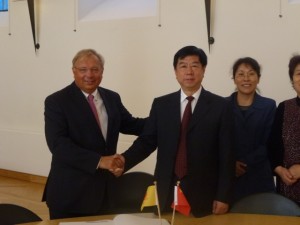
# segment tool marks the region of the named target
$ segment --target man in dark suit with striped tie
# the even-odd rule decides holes
[[[125,163],[125,171],[131,168],[146,158],[157,149],[157,159],[154,175],[157,181],[158,197],[162,211],[170,211],[173,200],[174,186],[178,180],[182,189],[191,207],[192,213],[196,216],[202,216],[210,214],[222,214],[228,212],[234,175],[233,138],[233,115],[229,103],[223,98],[208,91],[201,85],[207,63],[207,57],[203,50],[193,46],[185,46],[175,54],[173,64],[177,81],[181,85],[181,90],[154,99],[150,113],[143,132],[134,143],[123,155]],[[184,112],[187,105],[192,112],[186,128],[182,129],[185,125]]]

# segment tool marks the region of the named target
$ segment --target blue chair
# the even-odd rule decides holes
[[[235,213],[258,214],[277,215],[292,216],[300,216],[300,207],[296,203],[289,199],[279,194],[275,193],[258,193],[243,198],[234,203],[229,212]]]

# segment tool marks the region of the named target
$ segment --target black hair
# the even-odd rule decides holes
[[[288,68],[289,66],[289,73],[290,81],[294,80],[293,79],[293,75],[298,64],[300,64],[300,55],[295,55],[290,59],[289,63]]]
[[[250,57],[243,57],[245,58],[240,58],[236,60],[233,66],[232,72],[233,76],[232,78],[235,78],[235,74],[236,74],[238,68],[241,64],[245,64],[251,66],[251,67],[257,74],[259,78],[261,77],[260,66],[258,62],[254,59]]]
[[[178,52],[174,55],[173,64],[174,69],[176,69],[177,64],[179,59],[182,59],[186,57],[187,56],[195,55],[199,57],[199,60],[203,67],[207,65],[207,56],[203,50],[194,46],[186,46],[177,51]]]

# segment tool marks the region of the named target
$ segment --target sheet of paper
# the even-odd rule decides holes
[[[111,220],[100,220],[96,221],[92,221],[78,222],[60,222],[59,225],[114,225],[114,222]]]
[[[117,215],[113,220],[114,221],[114,225],[170,225],[168,221],[164,219],[161,220],[157,218],[149,218],[141,216],[126,214],[119,214],[121,215]]]
[[[74,222],[60,222],[59,225],[170,225],[170,224],[167,220],[163,219],[161,220],[156,217],[154,219],[154,214],[120,214],[116,216],[115,216],[113,220],[100,220],[94,221]]]

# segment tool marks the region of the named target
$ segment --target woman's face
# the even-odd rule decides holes
[[[293,81],[293,86],[295,90],[296,91],[298,96],[300,97],[300,64],[298,64],[295,69],[293,74],[293,78],[292,83]]]
[[[256,71],[249,65],[245,64],[241,64],[238,68],[234,76],[234,82],[237,88],[237,91],[241,94],[250,95],[255,93],[257,86],[257,85],[259,82],[259,77]]]

